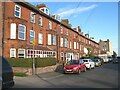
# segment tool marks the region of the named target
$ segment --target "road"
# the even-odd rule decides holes
[[[99,67],[95,67],[95,69],[89,70],[85,71],[87,72],[82,72],[79,74],[64,74],[56,72],[50,72],[42,74],[29,76],[27,77],[15,77],[15,86],[12,88],[117,88],[118,86],[118,64],[106,63],[108,64],[105,64]]]

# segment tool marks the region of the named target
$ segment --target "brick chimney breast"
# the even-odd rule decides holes
[[[43,3],[44,4],[39,4],[35,7],[39,8],[37,9],[42,8],[47,6]]]

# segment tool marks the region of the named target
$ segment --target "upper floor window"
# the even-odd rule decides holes
[[[77,46],[75,41],[74,44],[74,49],[76,49],[76,45]]]
[[[40,33],[38,35],[38,42],[39,44],[43,44],[43,35],[44,34]]]
[[[60,31],[60,33],[63,33],[63,28],[61,26]]]
[[[80,52],[82,49],[82,47],[80,43]]]
[[[42,17],[39,17],[38,22],[38,24],[42,26]]]
[[[74,35],[74,39],[76,37],[75,33]]]
[[[52,29],[52,23],[53,22],[49,21],[49,29]]]
[[[26,38],[26,26],[21,24],[19,24],[18,27],[18,39],[25,40]]]
[[[32,30],[30,30],[30,42],[31,44],[34,39],[35,37],[35,32]]]
[[[56,35],[53,35],[53,45],[56,45]]]
[[[72,49],[72,42],[70,40],[70,49]]]
[[[63,47],[63,38],[60,38],[60,46]]]
[[[66,35],[68,35],[68,28],[66,31]]]
[[[31,22],[34,23],[35,23],[35,16],[36,14],[32,12],[31,11],[30,18]]]
[[[11,23],[10,28],[10,39],[16,39],[16,23]]]
[[[48,34],[48,45],[52,45],[52,39],[51,41],[52,35],[50,34]]]
[[[67,47],[67,40],[68,39],[64,38],[64,47]]]
[[[77,49],[79,49],[79,43],[77,41]]]
[[[21,7],[17,5],[15,5],[15,10],[14,15],[19,18],[21,18]]]

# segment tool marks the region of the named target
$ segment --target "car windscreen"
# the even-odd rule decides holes
[[[70,65],[79,64],[79,61],[77,60],[71,60],[69,63]]]
[[[94,62],[98,62],[100,60],[96,59],[95,58]]]
[[[83,60],[84,62],[88,62],[88,60]]]

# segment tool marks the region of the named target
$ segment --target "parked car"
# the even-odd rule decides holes
[[[108,63],[109,62],[107,54],[100,54],[99,57],[102,58],[104,63]]]
[[[112,62],[113,58],[112,57],[108,57],[109,62]]]
[[[112,62],[113,63],[119,63],[119,59],[115,58],[114,58]]]
[[[9,88],[14,86],[14,81],[13,76],[14,78],[12,67],[10,63],[9,64],[8,59],[7,61],[4,57],[0,56],[0,60],[2,63],[2,74],[0,74],[0,80],[3,80],[1,81],[2,83],[2,88]],[[1,77],[1,75],[2,75],[2,76]]]
[[[95,62],[94,64],[93,60],[89,59],[83,59],[84,63],[86,66],[86,68],[90,69],[95,67]]]
[[[94,59],[93,61],[95,62],[95,66],[101,66],[102,65],[102,61],[99,59]]]
[[[86,72],[84,71],[86,71],[86,67],[83,60],[71,60],[66,64],[68,65],[64,66],[64,73],[78,73],[78,74],[82,71]]]
[[[95,57],[94,59],[99,59],[101,61],[101,65],[105,64],[104,63],[104,62],[103,58],[99,57]]]

